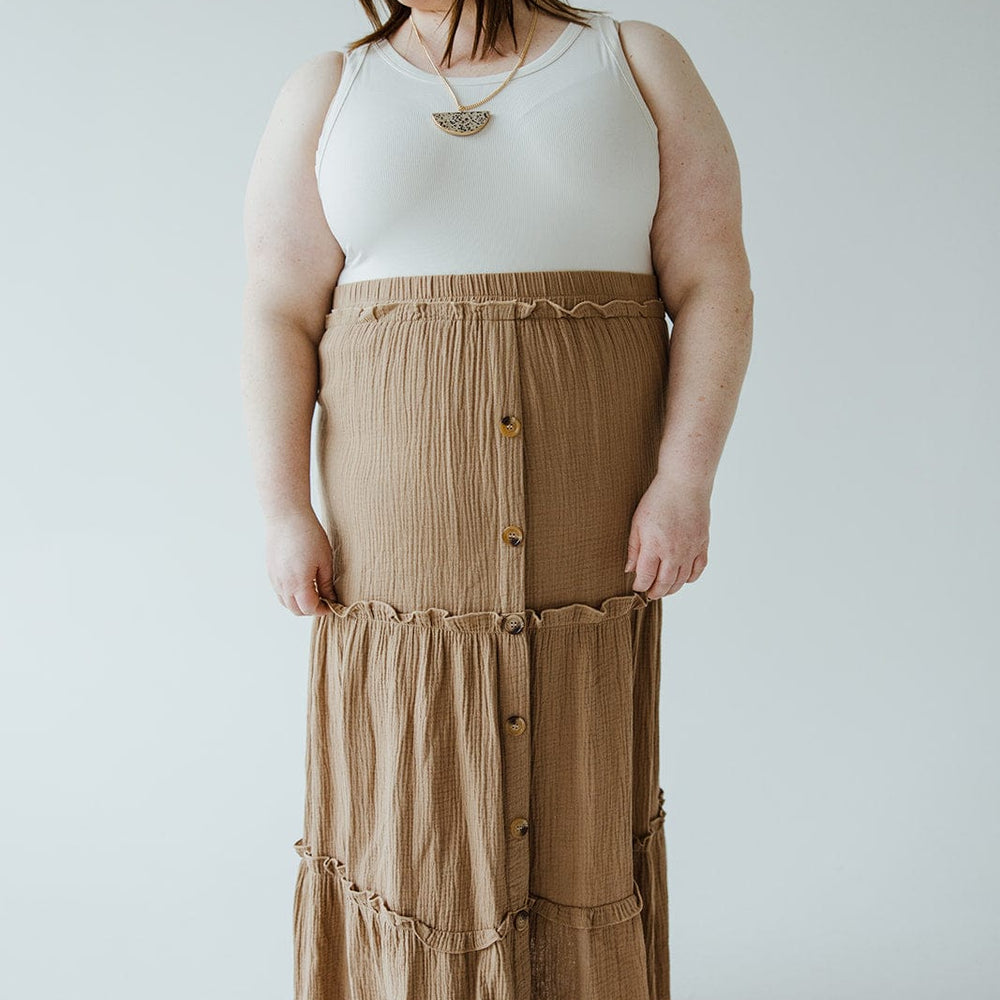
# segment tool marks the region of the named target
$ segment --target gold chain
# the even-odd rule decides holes
[[[446,77],[441,73],[424,44],[423,40],[414,23],[412,13],[409,18],[412,31],[416,36],[428,59],[451,93],[459,110],[465,111],[479,107],[498,93],[506,86],[523,63],[532,39],[537,21],[538,11],[536,6],[528,36],[518,61],[507,77],[499,87],[486,97],[473,104],[462,105]]]

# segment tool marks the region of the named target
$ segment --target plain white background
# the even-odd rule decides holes
[[[665,599],[662,728],[675,1000],[988,1000],[1000,983],[997,570],[999,324],[991,286],[999,267],[997,5],[984,2],[633,2],[610,13],[659,23],[683,42],[724,114],[740,156],[756,310],[754,354],[714,495],[709,568],[697,583]],[[281,608],[265,576],[262,529],[243,431],[238,379],[243,279],[242,200],[255,147],[281,83],[302,60],[361,35],[368,24],[352,3],[176,2],[5,5],[2,50],[2,429],[2,821],[0,825],[0,995],[14,999],[291,1000],[291,899],[302,810],[307,620]]]

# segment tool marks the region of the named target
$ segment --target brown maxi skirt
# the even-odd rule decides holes
[[[316,454],[321,515],[335,554],[336,603],[313,619],[308,688],[305,814],[294,900],[295,1000],[669,1000],[669,972],[664,792],[659,784],[660,602],[630,589],[635,574],[624,572],[632,514],[656,471],[668,366],[668,329],[654,274],[592,270],[417,275],[357,281],[336,286],[321,345]]]

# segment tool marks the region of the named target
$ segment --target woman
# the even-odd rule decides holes
[[[295,615],[313,616],[308,696],[307,795],[294,907],[296,1000],[601,1000],[669,997],[664,795],[659,779],[660,598],[699,578],[707,562],[710,491],[748,361],[753,301],[742,235],[738,167],[726,126],[680,43],[660,27],[546,0],[485,0],[481,13],[461,0],[391,1],[383,24],[372,0],[361,0],[374,32],[298,68],[281,90],[253,165],[245,206],[248,257],[243,374],[248,422],[267,528],[267,570],[280,602]],[[310,501],[310,432],[317,403],[318,514]]]

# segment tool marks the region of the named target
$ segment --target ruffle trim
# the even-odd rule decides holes
[[[408,930],[432,950],[455,954],[485,949],[505,936],[510,930],[519,910],[508,911],[496,926],[460,931],[452,931],[434,927],[411,915],[400,913],[389,906],[378,892],[358,887],[351,878],[344,862],[331,856],[314,855],[301,837],[293,846],[303,865],[313,873],[337,877],[344,892],[358,906],[378,915],[393,926]],[[583,907],[561,904],[543,897],[529,895],[526,909],[547,920],[577,929],[591,929],[619,923],[637,916],[643,909],[644,903],[638,883],[633,879],[632,891],[626,897],[593,907]],[[665,813],[663,808],[664,792],[659,788],[659,810],[651,820],[647,833],[633,837],[633,850],[645,850],[653,836],[663,825]]]
[[[358,600],[348,605],[322,598],[337,618],[344,620],[363,620],[370,623],[382,623],[395,627],[432,628],[465,632],[505,632],[504,624],[512,615],[489,610],[481,610],[459,613],[436,607],[402,611],[390,603],[377,599]],[[599,606],[576,603],[538,610],[530,609],[517,613],[524,621],[526,629],[549,628],[573,625],[598,625],[624,616],[649,604],[650,600],[642,591],[626,595],[617,595],[606,598]]]
[[[562,904],[537,896],[529,896],[529,909],[550,921],[578,929],[588,929],[607,926],[625,921],[634,917],[640,913],[644,904],[638,884],[633,878],[633,887],[629,895],[621,899],[594,907],[581,907]]]
[[[647,849],[651,840],[664,825],[665,819],[664,801],[665,797],[663,788],[658,788],[658,808],[657,812],[650,821],[648,830],[643,835],[633,835],[633,851],[643,851]]]
[[[503,937],[510,928],[516,913],[508,912],[497,926],[463,931],[451,931],[433,927],[413,916],[400,913],[390,907],[378,892],[360,888],[353,881],[347,871],[345,863],[334,857],[313,855],[301,838],[293,845],[302,862],[313,873],[334,876],[340,880],[344,893],[362,909],[367,908],[392,925],[410,931],[432,950],[450,953],[462,953],[486,948]]]
[[[401,320],[432,318],[454,318],[476,317],[496,320],[534,318],[538,319],[637,316],[662,319],[666,312],[664,301],[658,297],[643,300],[635,299],[615,299],[601,303],[584,299],[567,306],[554,299],[541,297],[506,299],[409,299],[347,305],[334,307],[326,316],[326,328],[342,323],[379,320],[385,317]]]
[[[300,838],[294,845],[303,865],[316,874],[329,875],[338,879],[345,894],[360,908],[369,910],[391,925],[411,932],[430,949],[441,952],[456,954],[485,949],[506,936],[520,910],[509,910],[500,922],[492,927],[454,931],[434,927],[411,915],[401,913],[390,907],[378,892],[359,888],[348,874],[345,863],[334,857],[313,855]],[[626,897],[593,907],[580,907],[557,903],[546,898],[529,895],[526,909],[547,920],[577,929],[587,929],[607,926],[633,918],[641,912],[644,905],[638,883],[633,879],[632,891]]]

